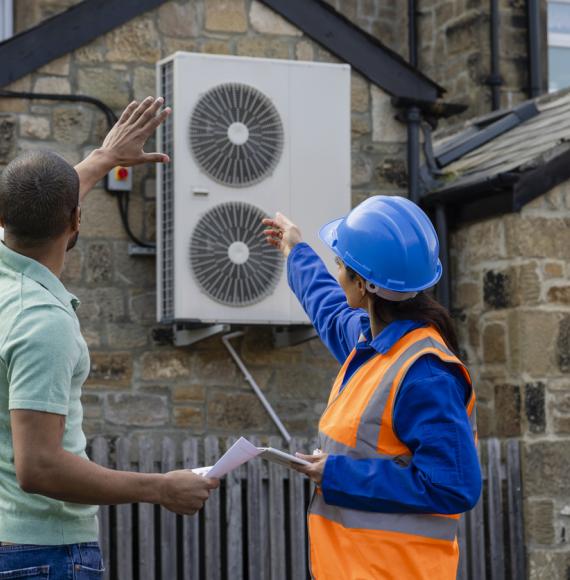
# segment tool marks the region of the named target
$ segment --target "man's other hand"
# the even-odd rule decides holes
[[[160,504],[168,510],[181,515],[192,515],[202,508],[209,497],[211,491],[219,486],[219,480],[215,479],[209,479],[195,474],[189,470],[178,470],[167,473],[164,477],[160,497]]]
[[[161,109],[165,100],[161,97],[157,98],[148,97],[140,103],[134,101],[128,105],[117,122],[107,135],[100,149],[108,159],[110,167],[121,166],[132,166],[147,163],[166,163],[170,161],[168,156],[159,152],[144,153],[144,147],[147,141],[172,112],[170,108]]]

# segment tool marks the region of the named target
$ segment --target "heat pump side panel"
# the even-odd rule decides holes
[[[178,162],[175,177],[176,204],[175,223],[175,317],[179,320],[198,320],[202,322],[277,324],[287,324],[290,319],[290,303],[284,264],[278,284],[271,295],[250,306],[228,306],[215,301],[198,286],[190,267],[190,240],[196,224],[207,211],[224,202],[241,201],[259,208],[270,215],[278,210],[290,212],[290,145],[288,133],[289,95],[288,67],[283,63],[280,67],[269,61],[252,64],[246,60],[236,60],[204,57],[200,55],[176,55],[176,123],[174,145]],[[281,158],[273,174],[253,186],[243,188],[229,187],[214,181],[196,164],[190,148],[189,129],[192,112],[200,97],[211,88],[230,82],[243,83],[253,86],[270,98],[280,114],[285,130],[285,141]],[[208,191],[208,196],[195,195],[196,191]]]
[[[350,67],[346,65],[330,65],[319,68],[317,64],[291,68],[291,86],[290,103],[291,115],[289,129],[292,144],[291,161],[291,219],[300,227],[304,239],[322,258],[330,272],[334,275],[337,269],[334,263],[334,254],[319,240],[318,233],[323,225],[348,213],[351,206],[351,184]],[[295,296],[291,292],[291,323],[302,323],[307,321],[306,315]],[[312,129],[307,131],[309,125]]]

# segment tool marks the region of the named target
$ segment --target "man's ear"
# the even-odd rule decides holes
[[[75,232],[79,231],[79,229],[81,221],[81,210],[80,206],[77,206],[73,211],[71,215],[71,227],[73,232]]]
[[[366,284],[364,280],[361,276],[357,275],[356,279],[357,285],[359,292],[363,298],[365,296],[367,292],[366,288]]]

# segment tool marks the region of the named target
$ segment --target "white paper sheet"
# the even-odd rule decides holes
[[[246,439],[242,437],[216,462],[215,466],[196,468],[191,471],[197,474],[206,477],[218,479],[226,475],[238,467],[246,463],[255,457],[261,456],[265,459],[288,466],[288,462],[292,462],[307,466],[309,462],[288,454],[282,451],[269,448],[258,448]]]

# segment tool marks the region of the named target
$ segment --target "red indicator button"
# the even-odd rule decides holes
[[[118,182],[119,181],[125,181],[129,176],[129,171],[127,168],[123,167],[117,167],[116,170],[115,176]]]

